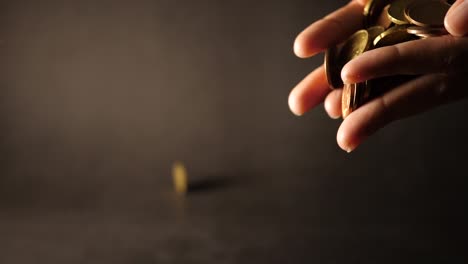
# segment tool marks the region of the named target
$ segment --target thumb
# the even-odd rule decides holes
[[[449,33],[455,36],[463,36],[468,35],[468,0],[457,0],[452,6],[447,13],[444,21],[446,29],[450,32]]]

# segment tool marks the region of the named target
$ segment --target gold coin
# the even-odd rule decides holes
[[[366,82],[362,82],[364,83],[345,84],[343,88],[342,99],[342,115],[344,120],[350,114],[365,103],[369,99],[370,91],[369,87]]]
[[[382,12],[385,7],[386,6],[392,2],[392,0],[369,0],[366,5],[365,4],[363,15],[364,13],[365,21],[365,26],[366,28],[374,25],[377,23],[378,19]]]
[[[172,171],[172,175],[175,192],[179,194],[184,194],[187,192],[188,188],[188,176],[186,168],[182,162],[178,161],[173,164]]]
[[[341,65],[344,66],[348,62],[368,50],[370,46],[370,42],[368,30],[363,29],[354,33],[343,45],[340,52]]]
[[[444,18],[451,5],[444,1],[436,0],[415,0],[406,6],[405,15],[406,19],[412,24],[419,26],[434,27],[439,27],[444,26]]]
[[[385,29],[387,29],[392,25],[392,21],[389,19],[388,14],[388,10],[390,7],[390,5],[387,5],[383,10],[380,15],[378,19],[377,20],[376,24],[379,26],[381,26]]]
[[[387,15],[390,20],[395,24],[400,25],[407,24],[409,23],[405,16],[405,10],[407,6],[411,0],[396,0],[391,3],[387,11]]]
[[[384,27],[380,26],[374,26],[366,29],[368,32],[369,36],[369,40],[372,45],[373,40],[385,31]]]
[[[412,26],[407,28],[408,33],[416,35],[420,35],[439,36],[448,34],[448,31],[443,27],[424,27],[416,26]]]
[[[340,49],[338,46],[334,46],[327,49],[327,50],[324,57],[324,65],[326,73],[328,83],[331,89],[335,89],[340,88],[344,85],[343,84],[341,77],[341,70],[342,66],[340,62],[339,53]]]
[[[419,34],[415,34],[415,36],[417,36],[423,39],[435,37],[437,37],[437,35],[428,34],[420,33]]]
[[[407,32],[407,27],[408,29],[409,25],[397,25],[387,30],[374,39],[374,48],[376,48],[393,45],[400,43],[417,39],[417,37]]]
[[[344,84],[343,90],[342,93],[342,116],[344,120],[353,110],[354,98],[354,96],[356,84]]]

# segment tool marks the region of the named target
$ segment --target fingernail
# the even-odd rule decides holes
[[[302,51],[301,47],[296,39],[294,42],[293,49],[293,51],[296,56],[301,57],[301,53],[302,55],[301,51]]]
[[[349,141],[344,133],[340,130],[338,131],[337,140],[338,144],[342,150],[347,151],[345,152],[350,153],[356,149],[357,145],[354,144]]]
[[[455,4],[452,8],[447,14],[445,21],[445,25],[450,33],[455,36],[465,36],[468,32],[468,0],[461,0],[460,3]]]
[[[343,149],[348,153],[350,153],[354,151],[357,147],[358,146],[352,145],[351,144],[345,147],[347,148]]]
[[[294,115],[299,116],[303,115],[303,114],[302,110],[301,112],[297,104],[296,99],[293,94],[291,94],[288,99],[288,103],[290,110]]]

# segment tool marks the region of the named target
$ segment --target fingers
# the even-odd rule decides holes
[[[336,119],[340,118],[342,115],[342,110],[341,106],[342,106],[341,102],[342,98],[342,89],[333,89],[327,96],[324,102],[324,106],[326,111],[331,118]]]
[[[444,36],[412,41],[373,50],[364,53],[353,60],[343,67],[342,73],[342,78],[345,83],[356,83],[379,77],[403,74],[453,73],[461,71],[466,71],[466,61],[468,61],[468,38],[459,38],[451,36]]]
[[[468,33],[468,0],[457,0],[452,6],[447,13],[444,23],[446,28],[449,32],[451,34],[455,36],[466,36]]]
[[[426,110],[451,101],[465,97],[468,95],[463,74],[454,75],[436,74],[423,76],[402,85],[373,100],[362,106],[348,116],[343,122],[338,131],[337,138],[338,145],[344,150],[349,152],[353,150],[367,138],[379,129],[394,121]]]
[[[294,114],[299,116],[303,114],[309,110],[322,102],[330,90],[326,77],[325,71],[323,65],[315,70],[311,73],[298,84],[296,86],[291,92],[288,100],[289,106],[291,110]]]
[[[363,19],[363,7],[364,1],[360,0],[361,1],[352,1],[347,5],[311,25],[298,35],[294,43],[294,51],[297,56],[303,58],[309,57],[331,46],[343,41],[358,29],[362,27]]]

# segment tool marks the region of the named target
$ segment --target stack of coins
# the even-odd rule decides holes
[[[384,78],[367,81],[363,83],[353,84],[343,84],[341,77],[341,70],[346,63],[367,51],[408,41],[424,38],[434,37],[448,34],[444,27],[444,18],[448,10],[454,1],[442,0],[369,0],[364,9],[364,29],[359,30],[343,43],[328,49],[325,54],[325,68],[329,85],[333,89],[343,88],[342,105],[342,114],[344,119],[351,113],[381,91],[380,87],[388,87],[389,78]],[[399,83],[392,80],[391,80],[392,84]],[[399,76],[394,79],[402,80]]]

